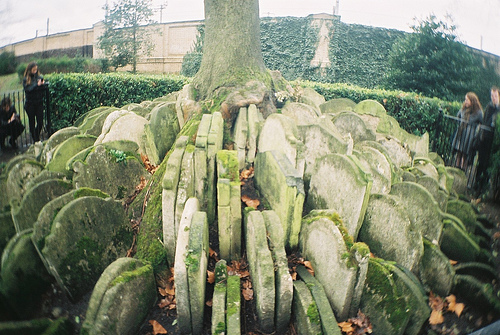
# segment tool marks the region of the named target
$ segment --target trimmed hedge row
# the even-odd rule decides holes
[[[52,130],[55,131],[65,127],[72,126],[79,116],[95,108],[102,106],[113,106],[120,107],[132,103],[139,103],[157,98],[179,90],[187,83],[189,79],[181,76],[165,75],[132,75],[125,73],[114,73],[98,74],[82,73],[62,74],[55,73],[44,76],[49,83]]]
[[[388,114],[392,116],[399,122],[400,126],[408,132],[417,135],[421,135],[425,133],[434,134],[440,107],[445,114],[455,115],[462,105],[458,102],[451,102],[445,101],[435,98],[427,98],[414,93],[377,89],[369,89],[347,84],[337,84],[321,83],[306,81],[295,81],[294,84],[306,87],[310,87],[325,97],[326,101],[337,98],[348,98],[356,103],[368,99],[376,100],[384,106]]]

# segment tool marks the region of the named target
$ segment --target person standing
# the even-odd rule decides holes
[[[469,163],[474,157],[470,157],[471,149],[477,126],[483,121],[483,110],[477,95],[473,92],[468,92],[465,97],[465,99],[461,108],[457,114],[457,117],[461,119],[460,124],[453,140],[452,147],[457,152],[456,167],[465,171]]]
[[[45,95],[44,86],[44,78],[39,74],[37,65],[34,61],[28,64],[28,65],[24,73],[23,84],[25,92],[25,103],[24,107],[28,115],[30,133],[34,142],[40,141],[40,135],[43,124],[43,112],[44,108],[43,103],[44,93]]]
[[[480,135],[480,144],[478,150],[478,165],[476,175],[476,189],[481,192],[487,184],[489,179],[488,171],[487,171],[489,164],[494,135],[495,127],[497,118],[500,112],[500,89],[494,85],[490,90],[491,100],[485,109],[484,120]]]
[[[4,97],[0,104],[0,144],[2,151],[5,147],[5,140],[7,136],[10,136],[9,143],[13,149],[17,149],[17,145],[16,140],[19,135],[23,132],[25,127],[21,122],[20,118],[14,106],[11,101],[10,97]]]

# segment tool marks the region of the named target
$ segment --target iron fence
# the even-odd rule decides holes
[[[17,90],[13,91],[5,92],[1,95],[2,99],[9,96],[16,110],[20,117],[22,123],[25,127],[25,129],[21,135],[17,138],[16,142],[18,146],[21,150],[25,149],[33,144],[33,140],[29,131],[29,121],[28,116],[24,108],[25,98],[25,94],[24,90]],[[50,96],[49,92],[48,85],[44,85],[42,89],[44,90],[43,109],[44,113],[42,132],[41,130],[40,139],[41,141],[45,140],[49,138],[51,134],[50,102]]]

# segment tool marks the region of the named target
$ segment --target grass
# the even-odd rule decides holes
[[[13,73],[15,74],[12,74],[0,76],[0,92],[3,93],[22,89],[22,83],[17,74],[18,73]]]

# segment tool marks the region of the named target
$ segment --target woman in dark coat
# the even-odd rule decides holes
[[[457,114],[457,117],[461,119],[461,121],[452,143],[452,147],[457,154],[456,167],[465,170],[474,157],[471,149],[473,140],[477,131],[477,127],[483,122],[483,114],[482,107],[476,94],[472,92],[468,92],[465,97],[462,107]]]
[[[16,139],[24,130],[25,126],[21,123],[20,118],[14,106],[11,101],[10,97],[6,97],[1,100],[0,106],[0,145],[3,150],[5,147],[5,140],[7,136],[10,136],[9,142],[12,148],[16,149],[17,147]]]
[[[43,77],[39,74],[37,65],[34,61],[28,64],[28,65],[24,73],[23,84],[26,99],[24,107],[28,115],[29,121],[29,127],[32,138],[34,142],[40,141],[40,135],[43,124],[43,112],[44,108],[43,104],[43,100],[45,92],[44,87],[45,83]]]

